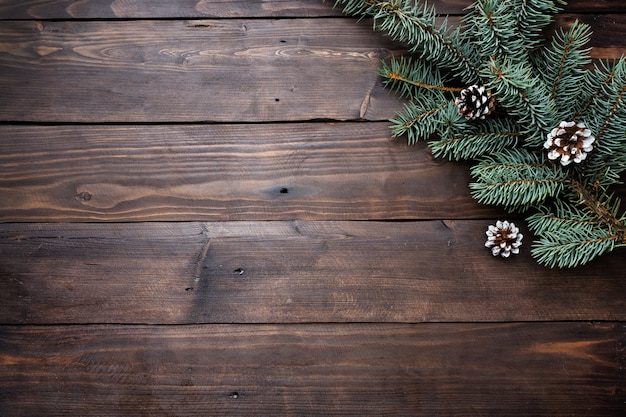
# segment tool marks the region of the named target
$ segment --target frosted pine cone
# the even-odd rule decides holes
[[[458,107],[459,113],[469,120],[483,119],[493,111],[495,104],[495,100],[491,95],[490,91],[481,86],[473,85],[462,90],[459,96],[455,101],[456,106]]]
[[[491,249],[493,256],[501,256],[507,258],[512,254],[519,254],[519,248],[522,244],[523,235],[519,231],[519,230],[514,224],[507,221],[497,221],[495,226],[490,224],[487,231],[486,230],[487,239],[485,246]]]
[[[592,145],[595,140],[590,131],[582,122],[576,123],[573,121],[567,122],[563,121],[547,135],[547,139],[544,144],[544,148],[548,149],[548,159],[553,160],[560,158],[560,162],[563,166],[567,166],[572,162],[579,163],[587,158],[587,153],[593,149]]]

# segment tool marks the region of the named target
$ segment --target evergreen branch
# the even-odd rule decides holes
[[[504,108],[510,116],[517,116],[520,132],[527,135],[531,141],[529,145],[539,147],[544,142],[543,132],[552,127],[554,114],[554,100],[549,98],[549,93],[545,85],[532,71],[531,67],[522,63],[514,63],[511,59],[504,57],[492,57],[482,72],[483,77],[488,87],[497,98],[498,104]]]
[[[462,88],[452,87],[447,87],[442,85],[438,85],[425,83],[410,79],[396,72],[388,72],[383,75],[389,79],[393,81],[400,81],[417,87],[431,90],[435,90],[447,92],[458,92],[462,91]]]
[[[585,47],[590,42],[591,31],[589,26],[577,20],[566,33],[563,29],[558,31],[553,38],[550,47],[544,48],[535,60],[535,66],[542,69],[538,72],[545,84],[552,87],[550,91],[550,97],[555,101],[558,120],[572,120],[572,116],[577,112],[580,105],[580,86],[584,83],[586,71],[583,67],[590,62],[590,48]]]
[[[536,208],[539,212],[528,217],[529,228],[539,237],[530,251],[539,263],[553,267],[571,267],[583,264],[618,246],[626,246],[626,213],[620,212],[620,201],[606,191],[607,187],[620,181],[620,174],[626,170],[626,57],[613,61],[600,61],[590,72],[589,26],[577,21],[567,30],[558,30],[549,45],[542,46],[541,32],[551,21],[562,0],[475,0],[461,28],[448,29],[447,18],[438,26],[435,9],[419,0],[338,0],[336,4],[343,4],[345,13],[373,17],[374,28],[386,31],[392,39],[408,44],[416,59],[394,58],[379,71],[386,86],[410,100],[391,122],[394,136],[406,135],[409,143],[428,139],[433,156],[451,159],[479,159],[470,171],[474,181],[470,185],[471,194],[480,203],[504,206],[510,212]],[[573,122],[583,122],[590,130],[582,136],[596,138],[575,143],[574,130],[556,129]],[[550,157],[579,153],[573,164],[565,167],[547,160],[543,144],[550,147]],[[456,77],[450,84],[443,74]],[[455,103],[449,96],[460,92]]]
[[[532,256],[537,259],[538,263],[549,267],[570,268],[585,264],[601,254],[612,251],[616,245],[620,245],[620,235],[611,233],[605,229],[595,228],[589,231],[578,229],[567,228],[559,231],[559,233],[548,234],[543,236],[538,240],[534,242],[531,251]]]
[[[414,145],[419,139],[426,140],[437,131],[437,123],[436,121],[437,115],[444,107],[439,107],[425,108],[409,102],[405,107],[403,112],[397,113],[396,118],[390,120],[392,124],[392,133],[394,137],[406,135],[408,144]]]
[[[401,97],[405,97],[418,102],[424,90],[434,90],[453,93],[461,90],[453,87],[446,87],[444,78],[439,70],[431,64],[420,60],[412,60],[403,57],[399,59],[392,58],[389,64],[383,62],[379,73],[384,79],[384,83],[386,87],[397,92]]]
[[[623,218],[618,218],[620,202],[611,195],[602,194],[598,195],[591,192],[589,187],[576,179],[570,178],[569,186],[575,196],[577,203],[582,205],[600,221],[604,225],[613,230],[621,230],[623,234],[626,231],[626,225]]]
[[[602,224],[597,218],[587,211],[583,211],[571,204],[558,200],[554,200],[555,212],[546,207],[539,207],[538,212],[532,215],[527,218],[528,225],[530,230],[537,235],[549,233],[556,233],[562,228],[566,229],[575,228],[582,228],[589,229]]]
[[[595,136],[596,140],[596,146],[600,141],[604,134],[610,126],[612,121],[614,120],[617,113],[620,108],[623,108],[624,102],[624,97],[626,93],[626,85],[623,85],[617,94],[607,115],[605,116],[604,121],[599,131]]]
[[[541,38],[542,30],[552,22],[551,14],[555,14],[561,10],[555,3],[566,4],[566,2],[561,0],[554,1],[550,0],[514,0],[506,2],[511,4],[511,9],[515,12],[517,31],[523,40],[525,50],[531,50],[537,47],[541,44]]]
[[[613,62],[601,60],[594,65],[594,71],[588,71],[585,75],[585,82],[580,85],[585,99],[574,119],[578,119],[585,113],[589,113],[589,108],[598,101],[599,96],[601,96],[603,89],[614,84],[618,79],[623,78],[626,71],[626,60],[623,55],[619,60]]]
[[[606,186],[619,181],[619,174],[626,171],[626,58],[622,58],[614,64],[611,71],[607,74],[602,74],[604,81],[593,93],[585,112],[579,116],[591,130],[595,137],[594,149],[585,162],[584,167],[585,174]]]
[[[467,127],[459,132],[452,132],[447,136],[429,143],[434,156],[439,157],[445,157],[452,160],[474,159],[478,157],[504,151],[506,149],[515,147],[519,139],[520,135],[510,123],[496,119],[488,119],[477,128],[471,125]]]
[[[503,206],[510,210],[527,210],[531,205],[541,203],[549,197],[554,197],[561,193],[568,174],[562,170],[548,165],[538,156],[523,149],[516,149],[498,153],[486,158],[471,168],[471,174],[478,181],[470,184],[471,195],[482,203],[486,204]]]
[[[540,213],[534,214],[527,218],[529,228],[540,238],[533,243],[531,253],[540,263],[552,267],[574,267],[588,262],[600,254],[611,251],[614,247],[626,244],[625,235],[623,227],[617,229],[608,225],[597,216],[597,210],[591,210],[587,207],[578,207],[574,201],[568,203],[556,199],[555,204],[556,213],[544,207],[540,209]]]
[[[413,103],[409,103],[404,107],[404,111],[397,114],[395,118],[391,120],[392,124],[392,132],[394,137],[406,135],[409,144],[414,144],[419,140],[428,140],[435,134],[445,136],[461,130],[467,126],[467,121],[461,117],[454,103],[446,99],[441,92],[435,92],[430,96],[425,96],[421,104]]]
[[[494,55],[507,55],[516,58],[525,59],[524,37],[520,35],[517,29],[517,21],[516,17],[519,11],[511,8],[510,2],[498,0],[476,0],[470,12],[462,19],[466,25],[467,29],[473,33],[473,40],[481,57],[488,57]]]
[[[388,1],[372,0],[337,0],[335,5],[344,4],[344,13],[349,14],[374,17],[374,29],[385,31],[393,39],[412,46],[410,52],[414,53],[419,51],[422,58],[427,58],[440,67],[451,71],[462,78],[468,83],[472,83],[478,80],[478,70],[476,52],[462,41],[460,31],[450,31],[447,27],[447,19],[437,28],[437,15],[435,9],[424,2],[408,0],[392,0]]]

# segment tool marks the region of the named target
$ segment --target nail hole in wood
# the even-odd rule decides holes
[[[245,271],[241,268],[235,268],[237,269],[233,270],[233,274],[238,275],[243,275]]]
[[[288,188],[283,187],[283,188],[280,189],[280,193],[283,194],[287,194],[289,192]]]

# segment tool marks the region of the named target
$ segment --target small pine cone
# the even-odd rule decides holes
[[[562,121],[558,126],[548,133],[546,142],[544,144],[544,148],[548,149],[548,159],[553,160],[560,159],[560,163],[564,166],[568,165],[572,162],[579,163],[586,159],[587,155],[593,148],[592,144],[595,140],[590,131],[583,123],[576,123],[573,121],[568,122]]]
[[[501,256],[507,258],[512,254],[519,254],[519,248],[522,244],[523,235],[519,231],[519,230],[514,224],[507,221],[497,221],[495,226],[490,224],[486,232],[487,239],[485,246],[491,249],[493,256]]]
[[[491,94],[490,90],[486,90],[484,86],[473,85],[462,90],[455,101],[456,106],[458,107],[459,113],[469,120],[483,119],[492,112],[495,106],[495,99]]]

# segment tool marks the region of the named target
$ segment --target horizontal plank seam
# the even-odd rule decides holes
[[[11,327],[15,328],[24,327],[40,327],[44,328],[66,326],[64,327],[99,326],[114,326],[179,327],[204,326],[347,326],[351,325],[360,326],[391,326],[395,325],[406,326],[416,326],[429,325],[433,326],[442,325],[492,325],[527,324],[565,324],[569,323],[592,324],[614,324],[626,326],[626,320],[561,320],[534,320],[506,321],[431,321],[421,322],[383,321],[379,322],[375,321],[346,321],[312,322],[308,321],[302,322],[208,322],[186,323],[161,323],[129,322],[125,323],[115,322],[108,323],[104,322],[66,323],[61,322],[57,323],[0,323],[0,327]]]

